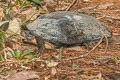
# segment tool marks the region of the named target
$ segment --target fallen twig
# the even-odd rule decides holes
[[[78,1],[76,0],[75,0],[67,7],[66,11],[69,11],[73,5]]]
[[[97,19],[101,19],[106,17],[106,15],[104,15],[102,16],[97,18]]]
[[[106,40],[106,45],[105,49],[104,54],[107,52],[108,44],[108,39],[106,35],[104,35],[104,36]]]
[[[98,43],[87,53],[85,54],[80,56],[67,59],[63,59],[66,60],[72,60],[82,58],[87,56],[100,45],[103,40],[103,38],[106,36],[102,36]]]

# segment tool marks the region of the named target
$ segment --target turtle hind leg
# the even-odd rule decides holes
[[[35,37],[37,43],[38,51],[37,49],[38,56],[42,54],[45,47],[45,43],[43,39],[39,37]]]

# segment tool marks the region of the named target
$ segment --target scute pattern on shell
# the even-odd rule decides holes
[[[27,24],[27,27],[28,29],[31,33],[33,35],[40,38],[53,44],[60,47],[62,46],[66,46],[81,45],[84,43],[86,43],[91,41],[98,40],[105,34],[107,37],[111,37],[112,35],[112,31],[104,24],[98,20],[93,17],[86,15],[74,12],[64,11],[56,11],[58,12],[54,12],[47,14],[45,14],[39,17],[34,21],[31,23]]]

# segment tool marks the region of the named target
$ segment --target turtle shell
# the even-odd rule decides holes
[[[99,40],[102,36],[106,35],[107,38],[112,37],[112,33],[111,29],[110,29],[104,24],[98,20],[91,16],[85,15],[86,14],[81,14],[76,12],[62,11],[56,11],[58,12],[54,12],[42,15],[39,17],[34,21],[33,22],[26,25],[28,29],[31,33],[32,35],[40,38],[53,44],[57,46],[65,46],[82,45],[84,43],[91,42],[89,41]]]

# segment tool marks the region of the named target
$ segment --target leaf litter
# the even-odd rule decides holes
[[[28,0],[15,0],[16,2],[9,0],[12,2],[8,3],[10,1],[6,1],[6,3],[2,1],[0,3],[0,13],[1,11],[0,18],[0,22],[4,22],[5,21],[10,20],[10,22],[8,28],[5,28],[5,42],[3,43],[6,47],[1,51],[0,52],[0,57],[1,57],[3,61],[0,61],[0,79],[3,80],[6,76],[10,76],[5,79],[10,80],[17,80],[22,79],[24,80],[37,78],[39,80],[79,80],[107,80],[105,79],[112,80],[119,80],[120,78],[120,61],[119,63],[120,57],[120,44],[119,46],[120,30],[120,18],[119,20],[120,14],[119,15],[120,9],[120,2],[116,0],[86,0],[83,1],[79,0],[70,8],[70,11],[76,11],[88,14],[95,17],[106,24],[112,29],[113,33],[113,35],[115,39],[109,43],[108,48],[106,54],[104,54],[104,50],[106,45],[103,43],[98,46],[91,54],[85,57],[77,59],[78,60],[71,60],[58,62],[54,56],[58,55],[57,54],[56,50],[51,50],[52,47],[53,49],[53,45],[46,43],[46,48],[43,55],[40,58],[36,57],[35,58],[30,56],[25,56],[27,59],[19,59],[19,60],[14,57],[8,57],[10,53],[14,51],[15,49],[20,51],[22,55],[26,51],[32,51],[36,50],[36,46],[34,46],[27,44],[23,44],[21,40],[22,38],[26,38],[21,34],[21,24],[25,24],[27,22],[31,20],[35,20],[38,16],[43,14],[46,13],[58,10],[66,10],[71,4],[74,0],[58,0],[58,2],[54,2],[55,0],[32,0],[32,3]],[[89,51],[89,47],[87,50],[84,46],[79,46],[69,49],[65,49],[63,56],[63,60],[68,59],[72,57],[76,57],[84,54]],[[12,74],[5,73],[8,72],[6,71],[10,72],[10,70],[15,70],[16,73]],[[12,30],[14,32],[9,33],[8,34],[8,30]],[[17,33],[20,35],[12,35],[15,34]],[[49,2],[52,2],[52,4],[49,4]],[[28,70],[26,71],[23,70]],[[35,71],[33,72],[30,71]]]

